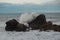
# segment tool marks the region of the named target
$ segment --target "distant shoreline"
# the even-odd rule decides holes
[[[17,14],[28,13],[32,13],[30,12],[21,12],[19,13],[0,13],[1,14]],[[44,13],[42,14],[47,13],[60,13],[60,12],[35,12],[38,13]]]

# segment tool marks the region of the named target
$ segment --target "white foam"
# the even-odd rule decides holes
[[[26,13],[21,15],[19,20],[21,20],[18,22],[22,23],[25,23],[30,22],[33,18],[31,14]]]
[[[0,30],[0,40],[60,40],[60,32],[43,32],[45,31],[39,32],[39,30],[32,30],[28,32],[1,32]]]
[[[28,14],[30,13],[25,13],[21,15],[19,19],[19,23],[20,23],[24,24],[28,26],[28,22],[30,22],[36,18],[39,14],[32,12],[33,13]]]

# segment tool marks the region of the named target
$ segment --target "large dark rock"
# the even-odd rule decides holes
[[[5,30],[7,31],[11,31],[15,30],[15,29],[18,23],[19,25],[19,22],[18,22],[14,19],[7,21],[6,24]]]
[[[44,14],[40,14],[40,15],[36,17],[37,18],[28,23],[31,28],[34,29],[39,29],[40,25],[47,23],[46,22],[46,18]]]

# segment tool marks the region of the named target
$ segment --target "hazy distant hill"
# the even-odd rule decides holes
[[[14,13],[25,12],[38,11],[60,11],[60,4],[47,4],[43,5],[31,4],[22,4],[24,5],[19,4],[21,5],[17,4],[19,5],[14,4],[4,3],[0,3],[0,13]]]

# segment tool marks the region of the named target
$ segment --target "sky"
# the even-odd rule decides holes
[[[22,12],[35,11],[43,11],[41,12],[46,11],[53,11],[51,12],[55,11],[53,12],[59,11],[60,13],[60,0],[0,0],[0,13],[15,13]],[[6,4],[5,5],[5,3],[6,3]],[[16,5],[15,6],[15,4],[16,4]],[[26,6],[26,4],[27,4],[27,5]]]
[[[29,4],[27,3],[39,4],[51,3],[60,3],[60,0],[0,0],[0,2],[8,3],[17,4]]]

